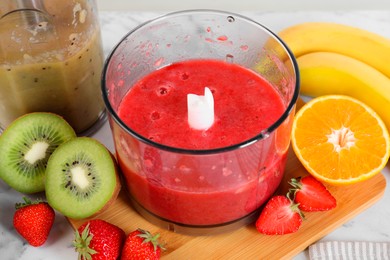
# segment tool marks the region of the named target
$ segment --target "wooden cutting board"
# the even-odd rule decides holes
[[[144,220],[132,207],[126,194],[122,191],[116,201],[104,212],[97,217],[117,225],[127,233],[139,227],[148,230],[153,233],[160,233],[163,241],[168,249],[162,254],[162,259],[194,259],[198,260],[207,259],[289,259],[298,254],[312,244],[371,206],[383,196],[387,181],[381,173],[364,182],[344,187],[327,186],[337,200],[338,204],[336,208],[330,211],[322,212],[305,213],[306,218],[301,227],[296,233],[278,236],[268,236],[258,233],[253,223],[234,231],[217,235],[203,236],[188,236],[162,229]],[[284,195],[289,187],[288,182],[291,178],[308,174],[290,149],[284,178],[280,187],[280,191]],[[86,220],[69,220],[72,226],[76,228]]]

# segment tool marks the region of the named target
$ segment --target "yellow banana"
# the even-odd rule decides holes
[[[385,123],[387,128],[390,130],[390,79],[372,67],[356,59],[340,54],[328,52],[313,52],[298,57],[297,60],[301,78],[301,94],[309,96],[317,96],[331,94],[342,94],[357,98],[375,110]]]
[[[291,50],[296,57],[312,52],[321,52],[319,51],[333,52],[349,56],[368,64],[390,78],[390,39],[386,38],[374,33],[362,29],[336,23],[320,22],[305,22],[289,27],[279,32],[278,34]]]

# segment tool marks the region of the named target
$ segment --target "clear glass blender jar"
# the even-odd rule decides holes
[[[40,111],[56,113],[64,117],[72,126],[78,134],[85,134],[105,118],[104,105],[102,101],[100,89],[100,77],[104,59],[96,3],[92,0],[74,0],[70,1],[54,0],[1,0],[0,5],[0,129],[4,129],[16,118],[26,113]]]
[[[258,23],[240,15],[217,11],[203,10],[194,10],[174,13],[158,18],[141,25],[130,32],[119,42],[107,59],[103,72],[102,85],[103,95],[108,111],[117,157],[124,179],[126,188],[137,211],[148,220],[167,229],[177,232],[195,235],[217,233],[240,227],[253,221],[263,203],[273,195],[282,180],[289,145],[292,120],[299,91],[299,75],[295,58],[282,41],[272,32]],[[265,78],[274,88],[280,96],[285,107],[283,114],[270,126],[251,138],[235,145],[213,149],[184,149],[166,145],[163,139],[157,142],[139,134],[125,123],[119,115],[119,108],[124,97],[133,87],[137,81],[156,70],[174,63],[192,59],[215,59],[237,64],[249,69]]]

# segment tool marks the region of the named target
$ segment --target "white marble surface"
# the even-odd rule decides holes
[[[323,1],[301,0],[288,1],[284,0],[261,1],[257,0],[242,0],[238,1],[232,0],[217,0],[213,1],[205,0],[190,1],[174,0],[165,0],[163,1],[153,0],[131,1],[125,0],[97,0],[98,5],[101,10],[111,11],[124,10],[149,11],[151,10],[166,11],[186,9],[207,8],[221,8],[221,5],[226,10],[237,12],[237,11],[254,10],[270,11],[321,10],[361,10],[390,8],[390,1],[386,0],[372,0],[368,1],[364,0],[331,0]]]
[[[14,204],[19,201],[23,195],[9,188],[5,183],[0,180],[0,260],[49,260],[56,259],[60,260],[77,259],[77,256],[72,247],[73,231],[63,216],[57,214],[55,224],[45,245],[38,248],[31,247],[22,240],[12,227],[12,218],[14,210]],[[332,21],[357,26],[383,35],[390,38],[390,11],[379,11],[321,11],[315,12],[311,11],[287,12],[239,12],[261,23],[275,32],[293,24],[308,21]],[[380,241],[390,242],[390,192],[387,188],[383,197],[380,201],[353,219],[349,221],[322,239],[323,240]],[[100,12],[104,48],[106,55],[116,43],[130,30],[139,24],[165,13],[159,12]],[[93,136],[105,144],[110,150],[114,150],[108,122]],[[390,179],[390,165],[388,164],[383,172],[388,182]],[[306,250],[293,259],[310,259]],[[189,259],[195,259],[195,256],[189,256]]]

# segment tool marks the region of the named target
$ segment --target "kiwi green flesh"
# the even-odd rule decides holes
[[[63,144],[58,147],[49,159],[46,172],[46,197],[49,204],[58,211],[67,217],[75,219],[80,219],[90,217],[94,215],[105,207],[112,198],[117,195],[118,181],[116,164],[109,151],[99,142],[92,138],[86,137],[78,137]]]
[[[0,178],[4,180],[9,186],[18,191],[24,193],[29,194],[43,191],[45,188],[45,171],[48,159],[50,156],[59,145],[71,139],[76,137],[75,131],[63,118],[55,114],[42,112],[36,112],[27,114],[17,119],[9,125],[0,137]]]

